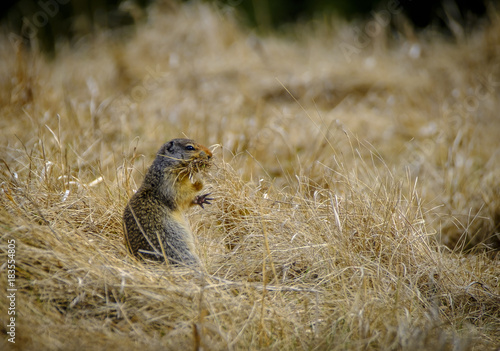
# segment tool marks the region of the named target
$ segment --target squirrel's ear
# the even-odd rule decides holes
[[[166,145],[166,149],[168,152],[172,152],[173,151],[173,147],[174,143],[173,141],[169,141]]]

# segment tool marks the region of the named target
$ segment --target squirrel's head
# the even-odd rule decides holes
[[[197,143],[193,140],[187,139],[173,139],[162,146],[158,152],[154,164],[165,171],[182,175],[188,175],[190,176],[210,166],[212,156],[212,152],[204,146]]]

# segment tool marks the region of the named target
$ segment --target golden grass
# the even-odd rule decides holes
[[[1,40],[0,93],[2,144],[0,208],[2,287],[7,280],[7,240],[16,239],[16,345],[1,337],[1,349],[44,350],[200,349],[435,350],[494,350],[500,343],[500,268],[499,261],[500,185],[499,146],[500,24],[494,15],[492,24],[455,45],[431,36],[386,42],[377,37],[348,63],[338,47],[349,40],[349,24],[296,27],[296,36],[258,38],[236,26],[235,21],[204,5],[182,5],[172,10],[154,9],[148,20],[120,39],[106,32],[79,41],[71,48],[61,45],[55,62],[10,44],[5,33]],[[208,189],[215,199],[212,204],[189,213],[204,268],[199,272],[136,260],[128,254],[123,242],[121,215],[126,202],[137,187],[160,145],[169,139],[185,136],[214,147],[215,164],[208,172]],[[0,321],[6,326],[8,301],[4,290],[0,296]],[[421,57],[413,58],[407,53],[412,44],[421,47]]]

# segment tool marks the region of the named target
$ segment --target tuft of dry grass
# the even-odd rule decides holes
[[[0,38],[0,99],[2,140],[0,146],[0,281],[7,282],[8,239],[16,242],[16,344],[0,339],[1,349],[44,350],[198,349],[432,350],[495,350],[500,343],[500,266],[498,261],[500,210],[498,101],[500,25],[497,19],[467,40],[451,44],[438,37],[405,37],[384,41],[380,37],[347,62],[340,48],[353,24],[297,26],[295,36],[258,38],[237,26],[235,20],[206,5],[186,4],[167,10],[153,7],[146,23],[138,25],[126,39],[105,31],[67,46],[61,43],[55,62],[7,42],[7,33]],[[215,163],[207,170],[208,190],[215,199],[211,205],[188,213],[204,268],[196,270],[137,260],[128,253],[123,242],[121,214],[128,199],[137,188],[158,147],[168,139],[185,136],[213,146]],[[1,328],[7,324],[7,294],[0,294]],[[408,53],[413,44],[421,49],[420,57]]]

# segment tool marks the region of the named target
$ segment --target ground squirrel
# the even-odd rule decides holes
[[[192,140],[186,139],[173,139],[162,146],[159,150],[154,161],[148,170],[142,185],[132,197],[125,208],[123,218],[125,242],[132,254],[155,260],[162,260],[166,257],[170,263],[179,264],[198,264],[199,260],[194,250],[194,239],[188,223],[184,216],[184,211],[193,205],[210,204],[208,194],[196,195],[203,187],[200,172],[210,166],[212,151]]]

